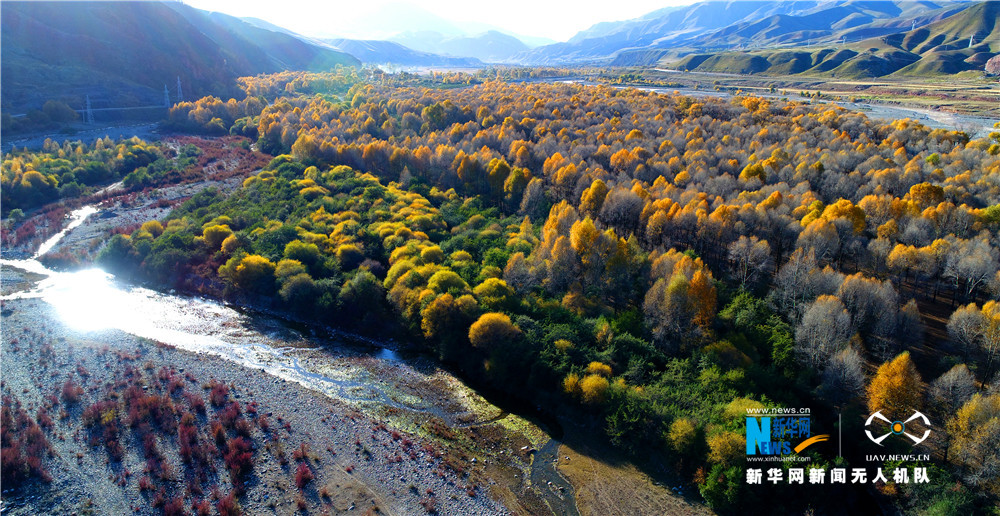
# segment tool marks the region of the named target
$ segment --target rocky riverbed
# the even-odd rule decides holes
[[[3,394],[17,398],[32,415],[71,377],[86,390],[76,407],[82,407],[101,398],[101,387],[114,380],[119,369],[128,363],[152,371],[163,368],[196,379],[195,387],[214,379],[230,386],[230,396],[246,404],[253,400],[257,413],[269,415],[272,422],[282,420],[279,439],[288,453],[303,443],[315,455],[311,464],[317,479],[304,491],[308,509],[344,511],[354,508],[363,512],[373,507],[390,514],[412,514],[428,512],[425,506],[433,496],[436,511],[447,514],[502,514],[508,512],[490,496],[491,482],[476,472],[475,462],[444,466],[449,459],[434,442],[390,428],[353,407],[292,382],[218,358],[180,350],[113,330],[80,334],[62,325],[49,305],[35,298],[3,301]],[[138,450],[127,447],[122,465],[117,467],[76,433],[72,406],[65,419],[59,418],[48,434],[54,451],[45,462],[53,479],[51,484],[36,482],[14,491],[4,491],[5,514],[63,514],[92,512],[98,514],[149,513],[138,485],[139,475],[121,485],[118,472],[143,470]],[[240,501],[246,514],[289,513],[296,510],[295,467],[283,466],[268,451],[260,450]],[[253,432],[255,445],[267,440],[260,431]],[[168,439],[160,444],[165,450],[172,446]]]

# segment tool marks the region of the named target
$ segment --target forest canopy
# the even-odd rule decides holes
[[[602,86],[479,81],[443,76],[433,88],[395,77],[373,82],[335,75],[290,73],[242,79],[245,100],[207,98],[174,106],[168,123],[186,130],[244,135],[274,158],[230,195],[208,189],[179,206],[162,224],[111,238],[99,260],[119,273],[276,307],[317,321],[406,336],[490,389],[544,406],[570,407],[598,424],[611,443],[627,454],[654,453],[669,458],[676,471],[693,480],[712,507],[725,512],[759,495],[748,493],[732,450],[742,450],[740,407],[821,405],[862,412],[871,407],[924,407],[948,419],[963,453],[950,456],[954,479],[996,494],[1000,477],[972,454],[974,436],[996,431],[978,416],[994,408],[993,398],[954,385],[994,386],[1000,345],[1000,237],[1000,131],[979,139],[907,120],[883,124],[839,107],[758,97],[700,98]],[[960,491],[899,492],[911,504],[987,504]],[[4,160],[4,180],[34,187],[36,166]],[[916,367],[912,347],[933,346],[940,360]],[[926,310],[944,311],[948,327],[927,332]],[[819,465],[832,458],[812,451]]]

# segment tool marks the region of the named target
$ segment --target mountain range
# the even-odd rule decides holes
[[[893,76],[924,76],[938,74],[952,74],[965,71],[984,70],[985,64],[1000,52],[1000,2],[984,2],[969,5],[949,16],[934,16],[936,20],[924,26],[891,34],[843,44],[828,44],[802,48],[762,49],[743,52],[693,53],[669,65],[680,69],[729,73],[777,75],[806,73],[816,75],[855,78]]]
[[[0,72],[4,77],[0,103],[6,113],[22,113],[55,98],[79,110],[88,95],[96,108],[162,104],[164,84],[170,89],[171,101],[178,99],[178,77],[188,100],[205,95],[238,95],[235,77],[287,70],[325,70],[337,65],[375,64],[414,67],[476,67],[492,63],[539,65],[657,66],[699,71],[770,75],[805,74],[845,77],[869,77],[958,73],[982,68],[1000,52],[1000,2],[815,0],[747,1],[712,0],[657,10],[635,19],[595,24],[565,42],[542,45],[496,30],[487,24],[456,24],[415,7],[394,9],[386,18],[384,39],[319,38],[300,35],[260,19],[235,17],[195,9],[179,2],[1,2]]]
[[[450,36],[434,31],[413,31],[401,33],[390,39],[415,50],[450,56],[472,57],[488,63],[510,63],[517,54],[530,50],[528,46],[516,37],[494,30],[490,30],[473,36]]]
[[[518,63],[535,65],[586,62],[628,66],[653,64],[664,56],[696,52],[762,48],[823,43],[854,42],[867,38],[885,36],[924,26],[960,13],[972,4],[966,2],[825,0],[821,1],[789,0],[771,2],[751,0],[747,1],[705,1],[686,6],[665,8],[633,20],[598,24],[581,32],[566,42],[536,48],[516,56]]]
[[[340,38],[342,39],[329,39],[321,41],[336,49],[354,56],[364,63],[379,65],[383,64],[416,67],[430,66],[435,67],[482,67],[484,62],[474,57],[460,57],[446,56],[412,49],[397,42],[381,40],[361,40]]]

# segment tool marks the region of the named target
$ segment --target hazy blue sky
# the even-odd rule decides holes
[[[200,9],[220,12],[241,17],[257,17],[305,35],[363,37],[374,39],[385,38],[395,29],[419,22],[418,28],[428,24],[428,14],[444,18],[466,32],[479,33],[490,25],[500,28],[507,32],[562,41],[598,22],[631,19],[666,6],[690,4],[695,0],[634,0],[593,2],[589,1],[545,0],[426,0],[418,2],[401,2],[397,0],[327,1],[319,0],[182,0],[187,4]]]

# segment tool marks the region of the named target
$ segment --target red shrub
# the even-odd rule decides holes
[[[181,516],[185,514],[183,501],[183,497],[177,496],[173,498],[163,506],[163,512],[164,516]]]
[[[195,393],[186,393],[185,396],[188,402],[191,409],[197,413],[203,415],[206,413],[206,408],[205,403],[202,397]]]
[[[219,512],[220,516],[239,516],[242,514],[242,510],[233,492],[231,492],[217,502],[217,509]]]
[[[62,397],[65,403],[77,403],[84,392],[83,388],[76,384],[70,379],[65,382],[62,388]]]
[[[437,514],[436,503],[436,499],[433,495],[429,495],[431,496],[423,497],[420,501],[420,503],[428,514]]]
[[[168,392],[172,394],[178,394],[184,391],[184,384],[183,380],[177,377],[171,377],[168,387]]]
[[[143,449],[144,455],[148,458],[153,457],[158,458],[160,454],[157,445],[155,435],[148,429],[142,433]]]
[[[44,408],[40,407],[37,414],[37,419],[38,423],[42,428],[49,429],[53,427],[54,423],[53,421]]]
[[[198,516],[209,516],[211,513],[211,506],[207,500],[202,500],[192,507]]]
[[[240,418],[242,413],[239,402],[233,401],[226,406],[219,414],[220,420],[224,427],[231,429],[234,427],[236,421]]]
[[[242,437],[238,437],[229,441],[228,448],[224,458],[226,466],[229,471],[234,484],[252,469],[252,458],[251,445],[249,441]]]
[[[96,402],[89,406],[83,411],[82,418],[84,425],[88,427],[92,427],[103,424],[102,418],[106,414],[113,414],[118,405],[112,400]]]
[[[163,507],[166,503],[165,494],[165,490],[161,487],[157,492],[151,504],[155,507]]]
[[[226,385],[213,380],[210,384],[211,391],[210,392],[210,401],[213,406],[220,407],[224,405],[228,398],[229,391],[229,387]]]
[[[235,430],[236,434],[243,437],[250,438],[252,429],[250,423],[246,419],[242,419],[237,420],[235,426]]]
[[[198,446],[196,440],[196,434],[190,429],[193,427],[184,426],[179,427],[179,434],[178,438],[179,444],[179,453],[183,462],[190,463],[193,455],[193,449]]]
[[[226,434],[224,428],[220,422],[214,419],[211,423],[211,433],[216,443],[220,448],[226,446],[226,440],[227,442]]]
[[[305,463],[300,463],[297,469],[295,477],[295,481],[296,485],[300,490],[304,488],[306,484],[313,480],[314,476],[309,466]]]
[[[299,447],[293,452],[293,459],[297,461],[301,461],[305,460],[308,456],[308,445],[305,443],[301,443]]]

